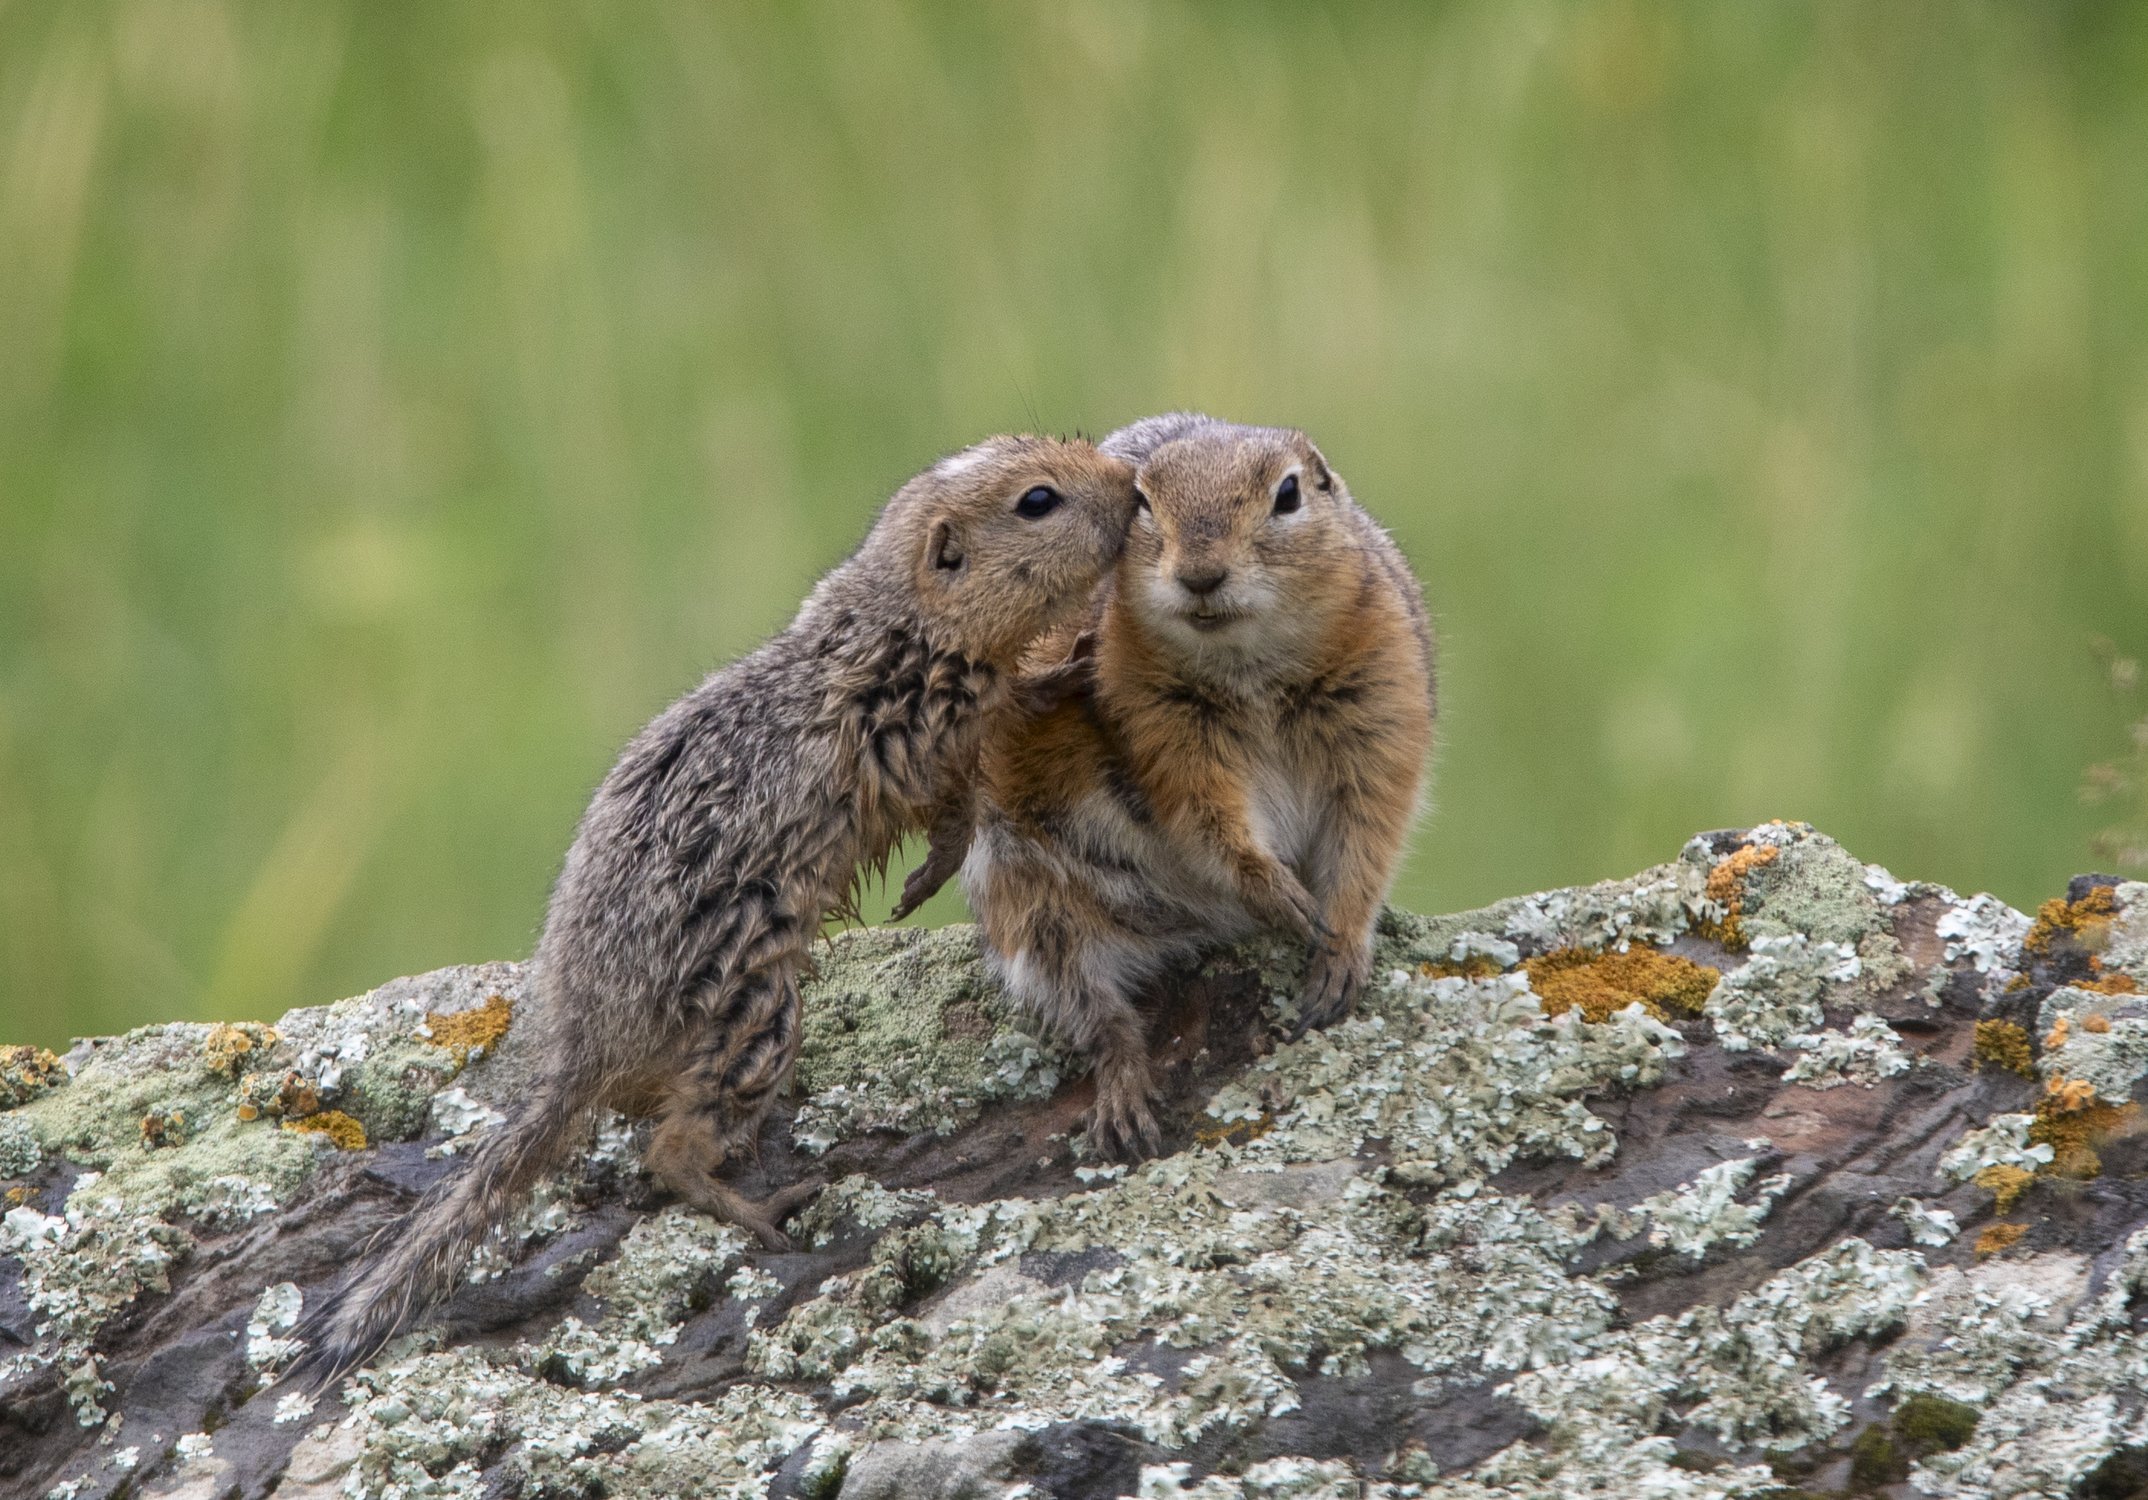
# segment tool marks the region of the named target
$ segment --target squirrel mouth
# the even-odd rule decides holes
[[[1238,612],[1222,610],[1185,611],[1183,618],[1198,631],[1211,632],[1220,630],[1237,621],[1241,616]]]

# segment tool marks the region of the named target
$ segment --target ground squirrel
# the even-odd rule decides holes
[[[1063,1040],[1096,1056],[1097,1099],[1089,1121],[1094,1142],[1112,1155],[1159,1149],[1155,1072],[1132,996],[1170,962],[1269,924],[1312,943],[1297,1030],[1344,1016],[1369,970],[1372,929],[1415,814],[1435,721],[1434,642],[1420,587],[1398,550],[1302,433],[1177,414],[1136,422],[1101,445],[1135,462],[1144,503],[1116,569],[1086,613],[1033,648],[1029,697],[996,714],[982,758],[980,815],[961,872],[993,972]],[[946,832],[905,893],[906,908],[956,866],[960,840]],[[1084,660],[1094,678],[1088,691],[1060,692]]]
[[[983,720],[1007,695],[1025,646],[1091,596],[1121,548],[1134,510],[1133,465],[1086,442],[1003,436],[956,454],[909,482],[889,501],[858,552],[820,581],[788,628],[666,709],[627,746],[586,810],[550,902],[535,964],[541,1068],[521,1109],[373,1243],[355,1278],[307,1318],[305,1376],[320,1380],[357,1365],[449,1287],[486,1230],[557,1161],[595,1107],[635,1097],[655,1102],[659,1118],[646,1157],[652,1173],[689,1202],[748,1228],[768,1247],[785,1243],[776,1225],[811,1185],[751,1204],[718,1177],[726,1158],[749,1146],[799,1047],[797,976],[828,914],[849,908],[860,868],[881,868],[899,837],[920,827],[965,825]]]

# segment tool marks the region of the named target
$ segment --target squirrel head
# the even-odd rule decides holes
[[[1330,613],[1345,606],[1356,581],[1347,559],[1358,548],[1346,516],[1352,503],[1346,488],[1311,441],[1296,429],[1241,426],[1189,413],[1146,419],[1106,438],[1103,449],[1136,459],[1142,500],[1117,569],[1116,600],[1147,635],[1179,657],[1233,671],[1288,667],[1297,643],[1318,641]]]
[[[1000,435],[951,455],[904,486],[890,502],[876,530],[875,543],[885,534],[908,572],[922,618],[935,643],[979,661],[1011,667],[1032,640],[1087,601],[1123,547],[1135,506],[1134,465],[1085,441]]]

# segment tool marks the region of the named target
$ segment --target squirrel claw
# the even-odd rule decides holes
[[[1265,910],[1272,921],[1307,942],[1327,943],[1332,935],[1315,898],[1292,871],[1280,865],[1257,873],[1258,893],[1253,904]]]
[[[824,1180],[810,1179],[779,1190],[751,1208],[751,1212],[738,1214],[740,1226],[751,1232],[764,1250],[776,1253],[787,1252],[793,1248],[790,1238],[777,1226],[816,1197],[825,1186]]]
[[[887,918],[890,923],[901,920],[911,914],[942,887],[945,878],[936,874],[929,863],[912,870],[907,876],[899,899]]]
[[[942,888],[961,868],[970,846],[971,826],[965,810],[951,821],[943,820],[932,829],[926,859],[907,874],[899,899],[887,920],[892,923],[908,916]]]
[[[1101,1092],[1083,1121],[1092,1147],[1102,1156],[1110,1160],[1131,1162],[1162,1154],[1163,1140],[1161,1128],[1148,1098],[1107,1088]]]
[[[1131,1119],[1117,1117],[1103,1118],[1093,1111],[1086,1123],[1086,1129],[1093,1147],[1101,1157],[1118,1162],[1135,1162],[1162,1154],[1162,1133],[1152,1114],[1142,1109]]]
[[[1286,1034],[1288,1041],[1299,1041],[1312,1029],[1323,1029],[1350,1014],[1364,977],[1362,961],[1352,962],[1327,944],[1315,948],[1309,963],[1304,989],[1298,1005],[1299,1018]]]

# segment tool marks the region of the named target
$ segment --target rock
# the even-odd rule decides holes
[[[810,989],[795,1096],[771,1119],[751,1192],[810,1173],[830,1181],[780,1255],[656,1195],[638,1168],[643,1123],[610,1117],[487,1248],[439,1315],[317,1402],[274,1385],[296,1315],[397,1211],[515,1105],[529,1078],[528,972],[514,963],[441,971],[261,1026],[157,1025],[20,1062],[0,1130],[0,1493],[31,1495],[1039,1497],[2125,1495],[2148,1465],[2148,936],[2148,886],[2093,876],[2031,917],[1867,866],[1802,824],[1700,836],[1675,860],[1627,880],[1518,898],[1454,917],[1384,916],[1375,979],[1355,1019],[1283,1046],[1301,956],[1278,940],[1225,951],[1150,996],[1153,1044],[1170,1066],[1170,1155],[1125,1169],[1083,1155],[1084,1068],[1023,1026],[985,979],[972,929],[855,931],[835,938]]]

